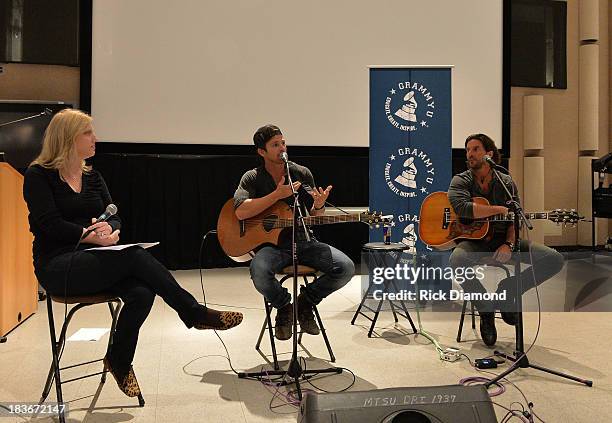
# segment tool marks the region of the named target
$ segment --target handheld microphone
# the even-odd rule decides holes
[[[288,156],[286,152],[282,152],[280,155],[280,159],[285,163],[288,163]]]
[[[97,218],[96,223],[107,220],[111,217],[116,214],[118,210],[117,206],[111,203],[107,206],[105,211]],[[84,239],[94,231],[92,230],[88,230],[82,235],[81,239]]]

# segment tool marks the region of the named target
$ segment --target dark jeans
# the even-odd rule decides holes
[[[530,244],[525,240],[521,240],[520,247],[520,254],[513,254],[512,260],[520,259],[522,263],[530,263],[529,245],[531,246],[532,266],[521,271],[520,275],[522,286],[522,294],[552,277],[562,269],[564,262],[563,255],[551,248],[541,244],[535,243]],[[482,263],[482,258],[486,256],[491,257],[498,247],[504,243],[505,237],[497,237],[490,240],[464,241],[460,242],[451,254],[449,261],[453,268],[466,267],[472,267]],[[516,288],[515,281],[513,277],[500,281],[497,291],[506,290],[509,298],[505,304],[488,304],[475,302],[475,306],[481,311],[494,311],[496,307],[506,311],[514,311],[514,297],[516,297]],[[461,287],[467,292],[487,292],[476,276],[464,282]],[[482,254],[488,251],[492,254]]]
[[[307,299],[313,304],[318,304],[321,300],[342,287],[351,279],[355,271],[354,263],[345,254],[333,247],[317,241],[298,243],[298,264],[311,267],[324,274],[315,281],[308,285],[303,291]],[[287,288],[283,287],[274,276],[284,268],[292,265],[292,255],[290,249],[270,246],[265,246],[257,252],[250,265],[250,274],[256,288],[273,307],[280,308],[291,302],[291,296]]]
[[[145,250],[139,247],[131,247],[120,251],[79,251],[74,254],[66,291],[68,296],[90,295],[100,293],[111,293],[121,298],[124,304],[118,320],[111,354],[113,367],[122,372],[129,368],[133,360],[140,328],[151,310],[155,296],[159,295],[168,305],[174,309],[188,328],[192,327],[198,316],[205,312],[205,307],[199,304],[194,297],[180,286],[167,269]],[[36,266],[36,274],[41,284],[50,294],[64,296],[65,276],[72,253],[66,253],[55,257],[44,263]]]

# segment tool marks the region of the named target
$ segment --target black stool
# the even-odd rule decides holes
[[[63,410],[64,404],[61,385],[67,383],[86,378],[101,375],[101,384],[105,383],[107,370],[105,366],[101,372],[89,374],[79,377],[66,380],[61,380],[60,374],[62,370],[78,367],[104,360],[102,358],[60,368],[60,362],[65,344],[67,328],[74,314],[81,308],[95,304],[107,303],[112,318],[112,322],[109,335],[109,339],[106,353],[108,354],[112,347],[113,338],[116,328],[116,323],[122,304],[121,300],[114,295],[108,294],[99,294],[87,296],[69,297],[58,296],[48,294],[46,298],[52,353],[52,362],[44,389],[39,403],[43,403],[48,396],[55,378],[57,401],[60,409],[59,414],[59,419],[61,423],[65,423],[65,418]],[[56,337],[55,325],[52,307],[52,301],[64,304],[77,304],[71,308],[61,329],[59,342]],[[139,405],[143,407],[145,403],[142,394],[138,396]]]
[[[377,267],[385,267],[384,255],[393,252],[398,253],[398,261],[402,252],[410,248],[402,243],[395,243],[387,244],[379,242],[365,244],[361,249],[367,253]],[[380,300],[375,310],[366,305],[365,302],[374,286],[373,280],[370,280],[368,287],[350,323],[354,325],[355,321],[359,314],[365,317],[372,322],[368,332],[368,337],[371,337],[374,328],[383,303],[384,299]],[[403,300],[398,300],[399,306],[395,305],[392,300],[387,299],[394,317],[395,322],[398,323],[397,314],[407,319],[413,330],[413,334],[418,332],[411,317]],[[393,279],[384,281],[383,285],[382,294],[387,293],[392,285],[396,293],[400,293]],[[362,307],[373,313],[375,317],[371,318],[361,311]],[[401,307],[405,314],[402,314],[399,310]]]
[[[280,369],[276,350],[275,339],[273,331],[274,326],[271,320],[271,312],[273,307],[264,299],[264,303],[266,314],[255,348],[263,357],[267,359],[266,355],[260,350],[260,345],[266,329],[268,329],[275,371]],[[329,354],[331,363],[336,361],[322,321],[319,314],[317,307],[313,306],[314,313]],[[298,265],[298,276],[302,277],[305,285],[308,285],[308,277],[312,277],[314,282],[317,278],[315,269],[306,266]],[[293,277],[293,265],[283,269],[279,274],[284,275],[280,281],[281,284]],[[303,331],[299,332],[298,342],[301,346]],[[293,299],[295,302],[297,299]]]
[[[465,315],[470,315],[471,317],[472,329],[475,330],[476,329],[475,320],[475,316],[479,314],[475,309],[473,304],[468,300],[464,300],[463,302],[458,331],[456,340],[458,342],[462,342],[461,338],[462,334],[463,327]],[[501,263],[492,261],[487,261],[486,266],[499,268],[504,270],[508,279],[511,276],[510,271],[507,266]],[[470,305],[470,312],[466,312],[468,302]],[[495,318],[500,318],[500,316],[497,316],[497,312]]]

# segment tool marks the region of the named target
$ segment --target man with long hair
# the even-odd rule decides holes
[[[517,188],[509,175],[499,173],[502,182],[493,177],[491,166],[485,160],[486,155],[496,163],[500,164],[500,154],[493,140],[485,134],[474,134],[467,137],[465,146],[468,170],[454,176],[448,189],[448,198],[457,216],[461,218],[480,219],[496,215],[507,215],[508,209],[505,205],[508,200],[507,195],[501,184],[503,182],[516,199],[519,200]],[[479,264],[483,252],[493,252],[492,259],[500,263],[506,263],[511,259],[515,241],[514,223],[503,222],[491,222],[488,234],[481,240],[461,240],[450,256],[450,263],[454,268],[469,267]],[[494,314],[496,309],[500,309],[503,320],[510,325],[516,324],[516,302],[519,298],[513,278],[501,280],[497,289],[498,293],[506,292],[506,300],[502,302],[486,301],[472,301],[480,316],[480,332],[484,343],[489,346],[495,345],[497,337]],[[546,246],[521,240],[519,250],[522,254],[531,250],[533,270],[529,267],[521,272],[522,290],[521,294],[548,279],[560,271],[563,266],[563,255]],[[470,293],[487,293],[486,289],[476,277],[467,278],[462,285],[463,290]],[[484,205],[473,202],[473,197],[485,197],[491,205]]]

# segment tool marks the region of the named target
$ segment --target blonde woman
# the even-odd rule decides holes
[[[104,222],[95,222],[95,217],[99,216],[112,201],[104,180],[100,174],[85,164],[85,159],[94,156],[97,139],[92,126],[92,118],[81,111],[66,109],[55,115],[46,130],[41,153],[32,163],[25,174],[24,197],[28,205],[30,229],[34,236],[33,251],[35,272],[42,286],[51,294],[74,296],[111,292],[120,297],[124,303],[118,322],[111,352],[105,358],[105,364],[116,380],[121,390],[128,396],[137,396],[141,393],[132,368],[139,330],[151,309],[155,296],[159,295],[173,309],[188,328],[207,329],[228,329],[241,323],[242,313],[212,310],[198,303],[195,298],[180,286],[166,268],[145,250],[137,246],[117,251],[83,251],[94,246],[109,246],[119,243],[121,222],[117,214]],[[74,248],[80,238],[89,230],[79,249],[73,254]],[[65,276],[72,255],[72,265],[66,287]]]

